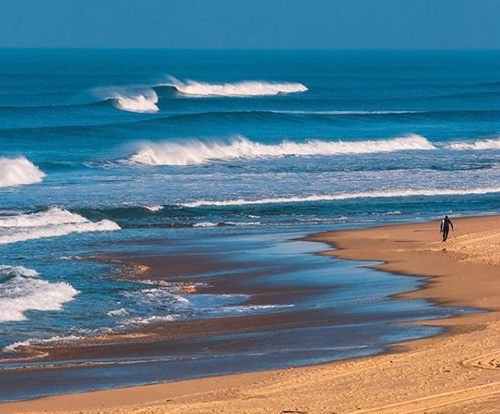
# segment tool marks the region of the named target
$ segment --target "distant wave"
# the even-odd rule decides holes
[[[394,110],[375,110],[371,111],[357,110],[324,110],[312,111],[290,110],[272,110],[268,112],[277,113],[290,114],[313,115],[386,115],[413,114],[424,113],[427,111]]]
[[[283,94],[298,93],[308,91],[307,87],[300,83],[285,83],[258,81],[245,81],[233,83],[225,83],[221,84],[207,83],[190,80],[184,82],[172,77],[168,77],[168,83],[159,86],[172,86],[179,92],[185,95],[199,97],[241,97],[264,96]]]
[[[72,300],[79,292],[69,284],[64,282],[52,283],[38,278],[38,273],[34,270],[18,266],[10,266],[0,265],[0,322],[15,321],[26,320],[25,312],[29,310],[47,311],[54,310],[60,310],[63,304]]]
[[[202,164],[212,160],[248,159],[259,158],[268,158],[288,156],[312,156],[350,154],[358,154],[414,150],[431,150],[436,148],[425,138],[417,135],[409,135],[404,137],[384,140],[356,141],[358,142],[312,140],[302,143],[284,141],[279,144],[271,145],[254,142],[242,137],[238,137],[229,142],[214,142],[210,143],[197,140],[156,143],[144,143],[138,152],[129,158],[129,162],[148,165],[187,165]]]
[[[426,189],[404,190],[394,190],[351,193],[346,193],[327,195],[313,195],[302,197],[288,197],[266,198],[254,200],[239,199],[218,201],[202,200],[186,203],[180,203],[180,206],[194,208],[204,206],[231,206],[292,203],[316,202],[342,200],[372,198],[389,198],[406,197],[423,196],[427,197],[436,196],[465,195],[500,193],[500,187],[494,187],[490,188],[462,189]]]
[[[17,158],[0,158],[0,188],[7,187],[12,187],[22,185],[32,184],[41,182],[45,175],[46,174],[41,171],[32,163],[24,157],[19,157]]]
[[[469,143],[465,142],[449,144],[449,149],[460,150],[481,150],[496,149],[500,149],[500,138],[496,138],[498,139],[494,139],[480,140],[475,142]]]
[[[110,231],[119,230],[120,228],[117,224],[109,220],[102,220],[98,222],[92,222],[81,216],[59,208],[52,208],[46,211],[36,213],[22,214],[11,216],[0,216],[0,245],[35,239],[68,235],[72,233],[78,233],[102,231]]]
[[[159,100],[156,90],[163,87],[172,88],[178,93],[186,96],[197,97],[242,97],[263,96],[304,92],[308,90],[305,86],[299,83],[286,83],[255,81],[246,81],[234,83],[217,84],[213,84],[188,80],[184,82],[172,77],[168,77],[167,83],[162,83],[154,85],[139,85],[98,87],[91,90],[92,95],[102,101],[111,101],[116,108],[121,110],[138,113],[155,113],[159,111],[157,104]]]
[[[159,111],[157,104],[158,102],[158,96],[154,90],[150,87],[106,87],[94,88],[91,93],[98,98],[105,101],[111,100],[115,107],[121,110],[138,113],[155,113]]]

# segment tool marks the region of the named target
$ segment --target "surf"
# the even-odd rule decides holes
[[[285,197],[265,198],[252,200],[244,199],[222,200],[201,200],[185,203],[178,204],[183,207],[194,208],[208,206],[218,207],[235,206],[255,205],[276,204],[303,203],[349,200],[354,199],[385,198],[416,197],[451,196],[476,195],[500,193],[500,187],[491,187],[487,188],[465,189],[429,189],[393,190],[366,192],[313,195],[301,197]]]
[[[114,107],[124,111],[138,113],[155,113],[159,111],[159,107],[157,105],[159,99],[155,90],[150,87],[117,87],[112,86],[108,87],[94,88],[91,92],[94,96],[103,101],[111,101]]]
[[[15,158],[10,158],[0,157],[0,188],[9,187],[16,187],[22,185],[27,185],[41,182],[46,175],[40,169],[23,156]]]
[[[58,208],[52,208],[45,211],[34,213],[26,213],[10,216],[0,216],[0,245],[8,244],[36,239],[63,236],[76,233],[111,231],[120,230],[120,227],[112,221],[105,219],[97,222],[93,222],[80,215]]]
[[[36,270],[26,268],[19,266],[12,266],[0,265],[0,323],[12,321],[20,321],[27,320],[26,311],[49,311],[60,310],[64,304],[72,300],[79,292],[68,283],[64,282],[52,283],[42,279]]]
[[[500,150],[500,138],[492,139],[480,140],[473,142],[460,142],[454,143],[449,145],[449,148],[455,150]]]
[[[168,82],[158,86],[170,86],[175,88],[182,95],[197,97],[242,97],[265,96],[270,96],[284,94],[300,93],[308,91],[307,87],[301,83],[285,82],[249,81],[244,81],[233,83],[209,83],[190,80],[182,81],[173,77],[168,77]]]
[[[267,144],[255,142],[241,136],[237,136],[228,142],[220,141],[206,142],[199,140],[192,140],[161,142],[157,143],[151,142],[141,143],[139,151],[128,158],[128,162],[135,164],[152,165],[170,165],[175,166],[203,164],[213,160],[223,160],[269,158],[273,158],[289,156],[303,157],[308,156],[331,156],[347,154],[362,154],[401,151],[416,150],[433,150],[437,148],[424,137],[413,134],[406,136],[392,139],[360,141],[331,141],[311,140],[301,143],[289,141],[283,141],[278,144]]]

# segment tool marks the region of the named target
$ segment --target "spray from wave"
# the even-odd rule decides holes
[[[105,101],[110,100],[116,108],[125,111],[137,113],[155,113],[159,111],[157,104],[158,102],[158,96],[152,88],[148,87],[132,87],[128,88],[122,87],[104,87],[92,89],[92,94],[98,98]]]
[[[496,149],[500,149],[500,138],[496,139],[492,139],[482,140],[471,143],[458,143],[450,144],[448,148],[455,150],[481,150]]]
[[[119,230],[121,228],[117,224],[109,220],[102,220],[98,222],[92,222],[81,216],[59,208],[51,208],[49,210],[37,213],[21,214],[14,216],[0,216],[0,245],[42,238],[62,236],[74,233],[109,231]]]
[[[214,206],[218,207],[231,206],[277,204],[331,201],[370,198],[392,198],[422,196],[423,197],[442,196],[465,195],[478,195],[485,194],[500,193],[500,187],[493,187],[489,188],[463,189],[432,189],[394,190],[351,193],[345,193],[329,195],[313,195],[302,197],[287,197],[267,198],[252,200],[239,199],[218,201],[200,200],[193,202],[179,204],[180,206],[194,208],[204,206]]]
[[[184,82],[170,76],[167,83],[160,86],[172,86],[179,92],[184,95],[199,97],[238,97],[269,96],[283,94],[298,93],[308,91],[307,87],[300,83],[286,83],[255,81],[245,81],[234,83],[217,84],[200,82],[189,80]]]
[[[0,188],[7,187],[13,187],[17,186],[37,183],[42,181],[45,176],[45,174],[32,163],[24,157],[20,157],[16,158],[0,158]]]
[[[359,154],[414,150],[431,150],[436,148],[425,138],[417,135],[410,135],[394,139],[351,142],[338,141],[334,142],[312,140],[302,143],[284,141],[279,144],[271,145],[254,142],[244,137],[238,137],[229,142],[205,142],[197,140],[174,142],[152,143],[146,143],[142,145],[140,150],[129,158],[129,162],[148,165],[188,165],[203,164],[211,160],[252,159],[257,158],[273,158],[287,156],[328,156],[346,154]]]
[[[15,321],[21,321],[26,319],[25,312],[29,310],[46,311],[61,310],[63,304],[72,300],[79,292],[70,285],[64,282],[52,283],[38,278],[38,274],[35,270],[29,269],[19,266],[10,266],[0,265],[0,322]]]

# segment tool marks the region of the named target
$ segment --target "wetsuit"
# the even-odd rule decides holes
[[[449,230],[450,224],[453,230],[453,224],[450,219],[446,216],[441,222],[442,242],[446,241],[448,236]]]

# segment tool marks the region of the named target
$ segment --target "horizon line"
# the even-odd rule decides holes
[[[409,49],[399,48],[207,48],[185,47],[181,48],[169,47],[96,47],[80,46],[70,47],[54,46],[20,47],[0,46],[0,51],[11,50],[84,50],[107,51],[111,50],[136,51],[142,50],[145,51],[210,51],[214,52],[225,51],[249,51],[272,52],[278,52],[282,51],[293,52],[295,51],[300,52],[357,52],[500,52],[500,48],[496,49],[484,48],[485,49],[472,48],[468,49],[464,48],[443,48],[421,49],[413,48]]]

